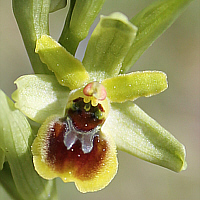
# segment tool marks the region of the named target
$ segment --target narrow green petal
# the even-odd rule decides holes
[[[35,52],[39,54],[40,58],[48,67],[48,68],[54,72],[58,81],[61,85],[69,87],[70,89],[74,89],[78,88],[84,84],[89,78],[89,76],[81,62],[70,54],[70,53],[66,51],[64,47],[63,47],[53,39],[50,36],[44,35],[38,40],[37,40]]]
[[[134,25],[138,27],[138,30],[136,38],[133,43],[127,55],[124,60],[121,70],[121,73],[126,73],[133,65],[148,47],[151,46],[154,41],[174,22],[187,7],[192,0],[160,0],[152,3],[151,5],[144,9],[140,12],[134,17],[130,20]]]
[[[33,166],[31,149],[30,148],[34,138],[29,124],[25,116],[18,110],[14,108],[14,103],[9,99],[6,96],[1,90],[0,93],[0,129],[3,134],[4,140],[4,147],[2,147],[6,155],[6,158],[10,166],[11,172],[17,189],[20,194],[24,199],[34,200],[56,199],[56,190],[54,181],[47,181],[41,178],[36,172]]]
[[[110,113],[103,127],[102,126],[102,131],[111,133],[117,145],[118,149],[129,153],[142,159],[150,162],[167,168],[176,172],[186,169],[185,152],[185,147],[167,131],[162,127],[154,120],[150,117],[136,105],[131,102],[126,102],[124,103],[112,103]]]
[[[5,153],[0,146],[0,170],[4,169],[3,168],[3,165],[5,161]],[[0,134],[2,134],[1,131]],[[1,135],[0,137],[1,139]]]
[[[15,107],[17,108],[32,120],[37,122],[41,124],[49,116],[53,114],[58,114],[62,116],[64,113],[65,106],[67,102],[68,95],[70,91],[67,87],[64,87],[59,84],[54,76],[48,75],[26,75],[16,79],[15,83],[18,89],[13,93],[12,97],[16,103],[15,102]]]
[[[135,99],[142,96],[148,97],[154,95],[155,95],[163,91],[168,87],[166,74],[162,72],[156,71],[145,71],[143,72],[135,72],[128,74],[124,75],[120,75],[116,77],[105,79],[102,83],[105,88],[106,89],[108,98],[113,102],[122,102]]]
[[[137,32],[137,28],[129,22],[126,16],[120,13],[114,13],[109,16],[102,16],[99,23],[92,34],[88,44],[84,58],[83,63],[86,69],[90,74],[92,80],[96,80],[100,81],[106,78],[111,77],[118,75],[121,67],[122,67],[122,63],[129,49],[132,44]]]
[[[63,30],[61,36],[59,40],[59,43],[67,49],[71,54],[75,55],[76,50],[78,46],[79,42],[86,38],[92,25],[94,21],[101,9],[105,1],[106,0],[71,0],[70,3],[70,7],[68,13]]]

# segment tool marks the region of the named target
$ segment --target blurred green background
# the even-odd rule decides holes
[[[143,54],[131,70],[160,70],[165,72],[168,76],[169,86],[168,90],[161,94],[150,98],[140,98],[136,102],[139,106],[168,130],[181,142],[186,146],[188,169],[178,174],[146,162],[122,152],[118,152],[119,166],[118,173],[110,185],[101,191],[94,193],[82,194],[77,191],[73,183],[64,184],[58,179],[58,186],[59,200],[71,199],[76,200],[108,200],[112,199],[119,200],[147,200],[200,200],[200,122],[200,38],[200,1],[195,0],[188,8],[168,30]],[[11,0],[0,0],[0,86],[9,97],[15,89],[14,80],[24,74],[30,74],[32,71],[19,31],[12,13],[11,4]],[[115,11],[124,12],[130,19],[143,8],[154,1],[151,0],[147,1],[143,0],[138,1],[134,0],[107,0],[100,14],[107,15]],[[58,38],[63,24],[67,9],[63,9],[50,15],[50,26],[51,34],[54,38]],[[88,38],[81,43],[81,44],[76,56],[80,59],[82,59]],[[0,187],[0,199],[5,200],[10,199]],[[94,23],[93,29],[98,21],[98,18]]]

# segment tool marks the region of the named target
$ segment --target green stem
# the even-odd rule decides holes
[[[51,0],[12,0],[13,11],[20,30],[26,49],[33,69],[35,73],[40,73],[51,74],[46,65],[42,63],[39,57],[35,52],[35,48],[36,40],[41,37],[41,35],[45,34],[49,34],[49,14],[50,4]]]

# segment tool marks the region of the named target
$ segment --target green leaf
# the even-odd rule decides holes
[[[102,7],[105,1],[106,0],[71,0],[70,2],[70,6],[63,30],[61,36],[59,40],[59,43],[68,50],[71,54],[75,55],[76,50],[78,46],[79,42],[86,38],[93,23],[98,14]]]
[[[11,172],[9,165],[7,162],[5,162],[4,167],[2,171],[0,171],[0,183],[7,193],[10,195],[11,199],[9,197],[10,200],[12,199],[15,200],[24,200],[24,198],[22,198],[22,197],[19,193],[14,182]]]
[[[70,89],[74,89],[78,88],[84,84],[89,78],[89,76],[81,62],[64,49],[64,47],[63,47],[49,36],[45,35],[44,35],[38,40],[37,41],[36,46],[36,50],[35,50],[39,55],[41,60],[46,64],[47,64],[48,68],[54,72],[56,77],[58,81],[61,85],[69,87]]]
[[[167,168],[176,172],[186,169],[185,152],[185,147],[166,130],[162,127],[154,120],[150,117],[136,105],[131,102],[127,102],[123,103],[112,103],[110,112],[108,117],[101,131],[108,132],[113,136],[116,143],[118,149],[129,153],[142,159],[150,162]]]
[[[121,73],[126,73],[134,64],[147,48],[151,46],[154,41],[174,22],[187,7],[192,0],[160,0],[152,3],[151,5],[144,9],[140,12],[134,17],[130,20],[134,25],[138,27],[138,30],[136,38],[133,43],[130,49],[125,58],[121,69]]]
[[[50,12],[54,12],[65,7],[67,4],[67,0],[51,0],[50,8]]]
[[[69,89],[60,85],[56,80],[55,76],[47,75],[26,75],[19,78],[15,81],[18,89],[13,93],[12,98],[16,101],[15,106],[17,108],[32,120],[42,124],[49,115],[55,114],[64,115],[65,105],[66,105],[69,92]]]
[[[156,71],[145,71],[141,72],[135,72],[128,74],[124,75],[120,75],[116,77],[105,79],[102,83],[104,86],[107,92],[107,96],[111,101],[112,102],[122,102],[130,100],[134,100],[138,98],[143,96],[147,97],[158,94],[159,93],[163,91],[168,87],[166,74],[162,72]]]
[[[2,149],[0,145],[0,170],[4,169],[3,168],[3,165],[5,161],[5,153]],[[0,134],[2,134],[1,131]]]
[[[131,24],[128,20],[126,16],[120,13],[114,13],[109,16],[102,16],[99,23],[93,32],[89,41],[83,61],[83,63],[86,69],[90,74],[91,79],[100,81],[106,78],[116,76],[119,72],[122,65],[123,60],[132,44],[137,32],[137,28]]]
[[[23,198],[31,200],[51,199],[51,200],[56,198],[56,192],[55,181],[47,181],[41,178],[36,172],[33,166],[31,149],[30,148],[33,141],[34,137],[31,131],[30,125],[25,117],[20,111],[15,109],[14,104],[1,90],[0,92],[0,129],[2,134],[0,136],[2,140],[3,135],[4,145],[2,148],[4,151],[11,170],[12,176],[18,191]]]
[[[48,70],[48,69],[45,64],[42,63],[38,55],[34,52],[36,41],[40,37],[45,34],[49,34],[49,9],[51,0],[44,0],[40,1],[36,0],[12,0],[12,2],[13,12],[20,30],[26,49],[33,69],[35,73],[50,74],[52,74],[52,72]]]

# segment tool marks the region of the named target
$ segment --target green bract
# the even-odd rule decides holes
[[[0,147],[4,152],[7,160],[9,164],[13,179],[14,180],[10,181],[15,183],[11,183],[16,186],[17,190],[24,199],[38,200],[45,199],[54,199],[56,195],[55,185],[55,181],[47,181],[38,176],[32,164],[31,144],[34,138],[31,128],[25,116],[18,110],[14,107],[14,103],[0,90],[0,142]]]

